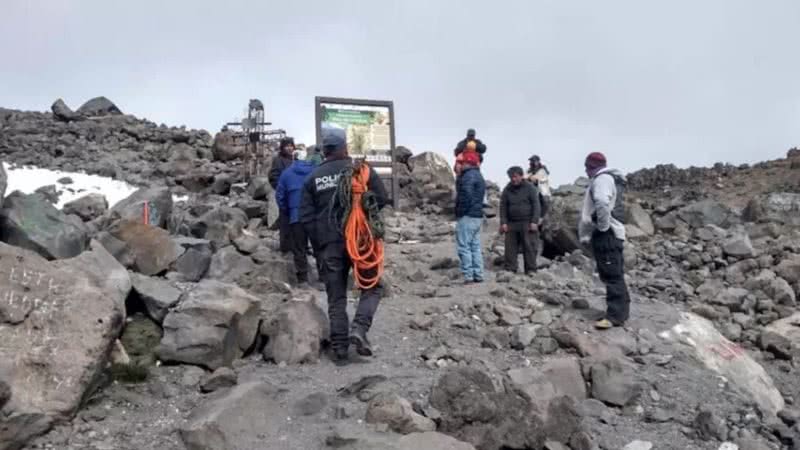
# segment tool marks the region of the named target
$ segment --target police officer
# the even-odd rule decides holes
[[[347,312],[347,290],[349,274],[352,264],[346,249],[343,228],[345,207],[340,203],[337,194],[340,178],[346,169],[353,167],[353,161],[348,155],[345,131],[340,129],[325,129],[323,133],[322,152],[325,159],[309,176],[304,186],[300,217],[315,248],[315,253],[321,260],[321,277],[326,287],[330,328],[330,338],[334,362],[338,365],[347,365],[349,344],[353,344],[361,356],[372,356],[372,350],[367,336],[382,293],[380,287],[362,291],[352,326],[349,330],[349,318]],[[386,203],[386,193],[383,183],[371,167],[367,188],[374,194],[379,207],[383,208]]]

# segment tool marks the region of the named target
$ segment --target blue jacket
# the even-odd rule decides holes
[[[299,210],[303,193],[303,187],[306,180],[314,168],[314,164],[310,162],[297,160],[293,162],[292,165],[282,172],[278,181],[276,195],[277,204],[280,210],[290,218],[290,223],[295,223],[299,222]]]
[[[456,191],[457,191],[455,212],[457,218],[467,217],[478,218],[483,218],[483,204],[486,187],[484,179],[478,167],[467,167],[456,180]]]

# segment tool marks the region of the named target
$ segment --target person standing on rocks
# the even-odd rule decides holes
[[[537,270],[536,259],[538,248],[538,230],[541,209],[539,192],[536,186],[524,179],[524,172],[521,167],[515,166],[507,171],[510,181],[501,194],[500,209],[501,233],[505,234],[505,269],[516,274],[518,266],[518,255],[520,248],[522,249],[525,274],[532,274]]]
[[[596,152],[588,155],[585,161],[585,170],[590,179],[590,184],[586,192],[579,224],[579,238],[582,244],[591,244],[600,278],[606,285],[607,293],[606,297],[607,305],[606,317],[594,324],[597,329],[607,329],[617,326],[621,326],[629,319],[630,298],[624,275],[624,264],[623,251],[625,238],[624,215],[624,202],[623,198],[625,181],[624,177],[619,171],[608,169],[605,157],[602,153]]]
[[[276,201],[282,215],[289,218],[290,228],[289,237],[291,242],[291,246],[298,283],[303,284],[308,283],[308,274],[309,270],[308,259],[308,253],[309,239],[300,220],[299,210],[302,198],[304,183],[316,165],[313,160],[306,157],[305,152],[299,150],[294,152],[294,163],[280,175],[276,193]]]
[[[476,131],[470,128],[467,132],[466,138],[460,141],[453,152],[456,157],[465,152],[477,152],[479,156],[479,163],[483,163],[483,156],[487,150],[486,145],[482,143],[482,141],[476,138]]]
[[[486,188],[485,181],[479,169],[480,159],[477,152],[466,152],[463,157],[461,173],[456,182],[456,205],[455,210],[457,219],[456,232],[456,240],[457,248],[465,283],[480,283],[484,281],[483,260],[480,235],[483,218],[483,204]]]
[[[538,155],[534,155],[529,158],[528,180],[537,187],[540,196],[541,210],[541,218],[539,223],[540,227],[544,222],[546,215],[549,210],[551,199],[551,191],[549,179],[549,171],[546,166],[542,164],[540,157]]]
[[[294,162],[293,153],[295,150],[294,140],[290,137],[282,138],[279,145],[279,152],[273,160],[268,176],[269,182],[273,189],[277,190],[279,180],[282,173]],[[287,253],[291,251],[290,226],[289,218],[280,213],[278,220],[279,232],[279,248],[281,253]]]
[[[300,219],[312,239],[317,255],[321,259],[322,277],[326,287],[330,328],[330,338],[334,362],[338,365],[347,365],[349,344],[353,343],[359,355],[370,356],[372,351],[367,335],[378,307],[382,291],[380,286],[362,290],[354,319],[348,335],[349,318],[347,312],[347,299],[348,277],[353,264],[347,252],[343,226],[348,206],[341,203],[339,188],[341,175],[354,166],[354,162],[348,155],[345,131],[338,129],[325,129],[323,133],[322,151],[325,159],[321,165],[314,169],[304,184],[300,213]],[[386,205],[387,197],[384,185],[375,171],[371,167],[367,186],[368,190],[373,196],[379,210]]]

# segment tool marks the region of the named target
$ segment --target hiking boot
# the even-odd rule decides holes
[[[599,330],[606,330],[610,329],[614,327],[619,327],[623,325],[623,323],[615,323],[610,320],[606,318],[605,318],[595,322],[595,328]]]
[[[347,349],[333,349],[332,352],[331,358],[333,362],[336,366],[341,367],[345,366],[349,364],[349,357]]]
[[[370,344],[367,338],[366,334],[367,333],[360,328],[356,327],[351,330],[350,342],[355,346],[358,354],[362,356],[372,356],[373,352]]]
[[[479,284],[484,282],[483,278],[475,278],[473,281],[474,283]]]

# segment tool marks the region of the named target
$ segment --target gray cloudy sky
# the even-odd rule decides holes
[[[475,127],[489,149],[485,166],[488,177],[501,182],[508,165],[523,164],[532,152],[542,155],[558,183],[569,182],[582,172],[582,160],[588,151],[605,151],[611,164],[627,171],[668,161],[680,166],[708,165],[718,161],[741,163],[779,157],[800,142],[800,6],[798,0],[542,1],[385,0],[381,1],[213,1],[3,0],[0,23],[0,106],[45,111],[58,96],[75,108],[91,96],[107,95],[125,111],[158,122],[217,131],[222,123],[240,117],[249,98],[258,97],[266,103],[270,119],[305,143],[313,138],[313,98],[318,95],[387,99],[395,102],[398,143],[419,151],[434,150],[449,155],[468,127]]]

